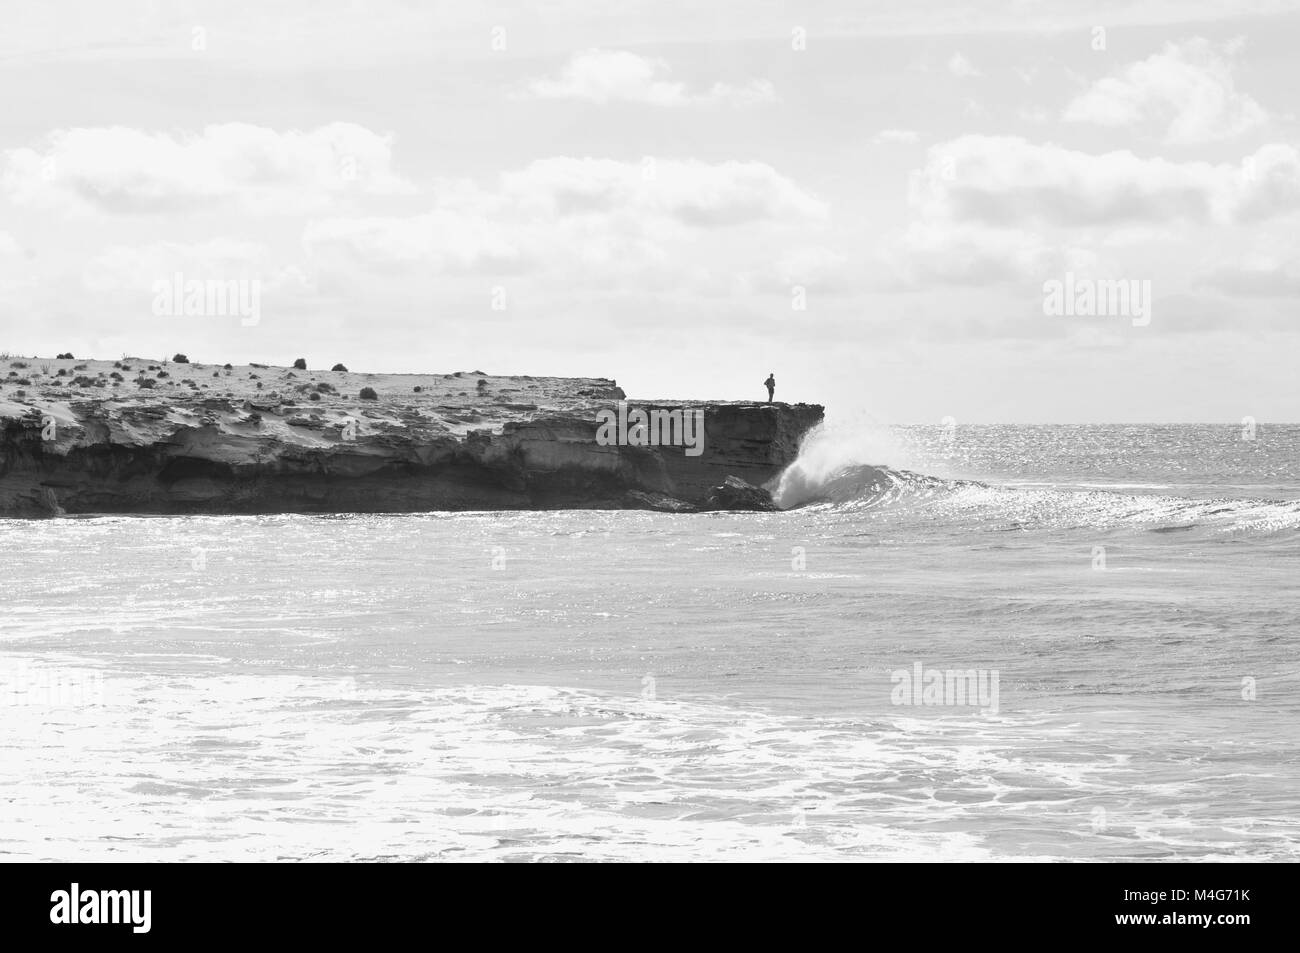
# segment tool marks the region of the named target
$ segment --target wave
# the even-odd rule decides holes
[[[916,478],[923,481],[932,479],[874,463],[883,459],[906,459],[907,450],[892,432],[883,427],[845,427],[822,423],[805,435],[796,460],[769,486],[774,500],[781,509],[788,509],[818,503],[872,499]]]
[[[949,480],[881,465],[851,464],[825,474],[799,469],[793,466],[783,473],[773,497],[781,508],[788,509],[815,504],[853,504],[873,506],[897,502],[910,498],[925,498],[945,494],[965,486],[986,486],[978,482]]]
[[[1282,531],[1300,529],[1300,501],[1244,496],[1186,496],[1160,491],[1169,485],[1124,483],[1106,486],[1096,484],[1032,483],[999,484],[968,479],[943,478],[883,464],[862,462],[863,452],[874,454],[886,449],[872,434],[844,436],[829,428],[818,428],[807,437],[798,457],[770,486],[776,504],[784,510],[814,506],[828,506],[852,511],[889,508],[953,522],[973,521],[993,529],[1138,527],[1159,533],[1173,533],[1204,527],[1220,530]]]

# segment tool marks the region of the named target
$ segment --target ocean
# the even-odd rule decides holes
[[[0,859],[41,861],[310,860],[875,860],[1030,861],[1295,860],[1300,853],[1300,425],[830,427],[815,434],[775,492],[787,512],[680,515],[602,511],[0,520]]]

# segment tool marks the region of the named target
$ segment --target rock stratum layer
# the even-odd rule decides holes
[[[770,508],[770,497],[759,488],[795,459],[802,436],[822,419],[822,406],[735,402],[628,401],[630,408],[703,411],[703,452],[693,457],[680,446],[601,445],[597,440],[599,411],[616,409],[624,394],[613,380],[494,376],[476,372],[439,375],[377,375],[250,365],[235,367],[129,359],[109,362],[0,358],[0,518],[97,514],[233,514],[585,508],[652,509],[670,511]]]

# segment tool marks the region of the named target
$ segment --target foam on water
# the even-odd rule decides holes
[[[869,726],[828,719],[778,717],[733,706],[599,694],[527,685],[467,685],[421,692],[369,688],[353,679],[207,675],[143,677],[109,673],[100,705],[10,704],[6,712],[0,780],[11,801],[0,849],[11,860],[208,860],[225,858],[315,860],[815,859],[922,860],[1048,859],[1056,853],[1024,830],[1073,828],[1080,842],[1096,834],[1096,805],[1110,804],[1115,825],[1100,840],[1124,856],[1219,856],[1222,844],[1166,808],[1178,802],[1132,769],[1132,753],[1104,747],[1063,757],[1045,754],[1072,726],[1056,719],[901,718]],[[1238,856],[1244,846],[1261,858],[1295,857],[1300,843],[1230,811]],[[102,673],[89,664],[75,668],[60,660],[61,678]],[[1030,728],[1040,751],[1026,764],[1025,735]],[[1222,781],[1203,777],[1200,798],[1209,798]],[[29,676],[51,663],[28,657]]]
[[[1210,447],[1214,432],[1149,429],[1116,434],[957,430],[951,467],[913,447],[895,459],[884,443],[847,454],[824,448],[784,485],[806,505],[783,512],[747,514],[573,512],[0,521],[5,576],[0,598],[0,858],[36,860],[267,859],[1115,859],[1294,860],[1300,850],[1300,698],[1297,497],[1275,489],[1300,455],[1272,429],[1263,448]],[[891,696],[891,674],[916,665],[1000,672],[1000,708],[906,706]],[[1082,446],[1121,461],[1114,484],[1096,488],[1098,462],[1076,463]],[[1006,486],[995,472],[1009,454],[1025,486]],[[1221,483],[1196,481],[1197,456],[1209,458]]]

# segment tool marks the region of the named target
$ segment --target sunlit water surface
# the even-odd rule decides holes
[[[0,858],[12,860],[1129,859],[1281,860],[1300,856],[1299,427],[1269,427],[1247,442],[1233,428],[969,428],[896,431],[910,467],[871,488],[819,474],[837,501],[780,513],[684,515],[587,511],[389,516],[116,518],[0,522]],[[921,669],[996,671],[998,704],[899,705],[893,673]]]

